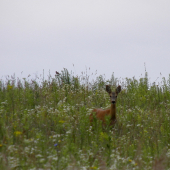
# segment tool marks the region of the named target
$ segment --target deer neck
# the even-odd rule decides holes
[[[111,120],[115,120],[116,118],[116,104],[111,103],[111,107],[110,112],[111,116]]]

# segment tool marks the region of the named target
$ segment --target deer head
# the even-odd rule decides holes
[[[115,104],[116,103],[117,97],[121,90],[121,86],[120,85],[116,88],[115,92],[112,92],[111,87],[110,85],[106,85],[106,90],[108,93],[109,94],[111,103]]]

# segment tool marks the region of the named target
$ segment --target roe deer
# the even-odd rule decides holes
[[[105,124],[106,120],[105,121],[105,116],[110,116],[110,125],[114,125],[114,124],[116,121],[116,103],[117,97],[121,90],[121,86],[120,85],[116,88],[115,92],[112,92],[110,86],[111,85],[106,85],[106,90],[108,93],[110,97],[111,106],[110,109],[105,110],[99,109],[95,109],[93,110],[91,115],[90,116],[90,122],[94,121],[93,120],[93,116],[97,116],[96,117],[97,119],[102,120],[102,123]],[[94,114],[95,112],[95,115]]]

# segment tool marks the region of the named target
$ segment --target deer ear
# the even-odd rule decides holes
[[[106,85],[106,91],[109,93],[111,93],[111,90],[110,85]]]
[[[121,89],[121,86],[120,85],[116,88],[116,92],[117,94],[120,93]]]

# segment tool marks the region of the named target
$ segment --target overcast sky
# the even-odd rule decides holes
[[[146,63],[146,69],[152,82],[158,77],[160,77],[160,71],[163,76],[168,78],[170,71],[170,0],[108,0],[106,1],[96,0],[22,0],[0,0],[0,79],[5,76],[15,74],[21,77],[21,71],[23,76],[39,74],[42,74],[44,68],[46,74],[50,71],[53,76],[56,71],[60,72],[64,67],[75,72],[73,73],[79,75],[89,67],[88,74],[94,73],[97,69],[98,75],[105,74],[106,78],[110,78],[111,74],[114,72],[115,77],[130,78],[134,77],[138,78],[145,73],[144,63]]]

